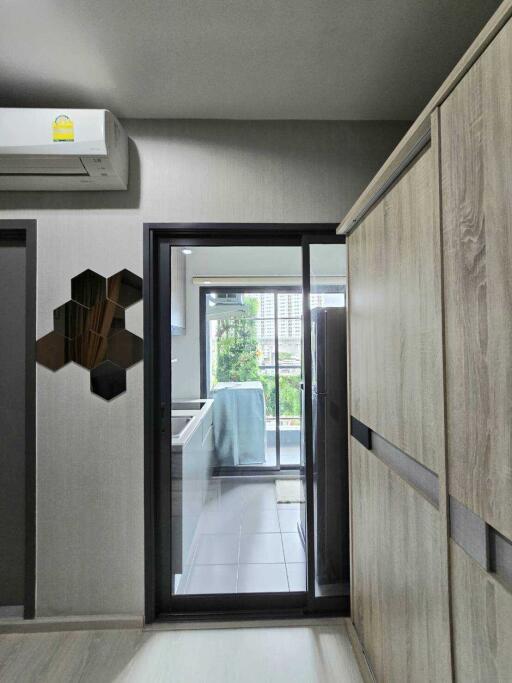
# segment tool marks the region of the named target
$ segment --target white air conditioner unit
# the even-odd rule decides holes
[[[243,302],[243,293],[235,292],[237,293],[210,293],[208,300],[207,318],[211,320],[219,320],[229,318],[235,318],[244,317],[247,312],[247,307]]]
[[[0,190],[55,190],[59,191],[74,190],[126,190],[128,183],[128,141],[126,133],[114,115],[107,110],[59,109],[0,108]]]

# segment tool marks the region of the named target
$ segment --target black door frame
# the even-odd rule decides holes
[[[37,220],[11,219],[0,219],[0,240],[11,240],[24,243],[26,260],[25,285],[25,346],[26,350],[25,365],[25,542],[24,619],[35,619],[36,545],[36,368],[35,351],[36,329],[37,224]]]
[[[350,612],[349,595],[338,598],[314,598],[314,549],[310,533],[307,551],[308,587],[307,592],[193,596],[172,596],[171,581],[170,486],[159,486],[159,482],[170,481],[170,458],[161,457],[162,453],[169,452],[171,440],[169,432],[171,395],[170,330],[170,286],[161,287],[160,282],[170,282],[169,245],[182,246],[307,246],[303,251],[304,301],[304,330],[309,330],[309,243],[345,243],[345,237],[335,235],[337,224],[262,223],[144,223],[144,368],[145,572],[145,623],[157,620],[179,620],[195,618],[240,618],[298,616],[327,613],[348,616]],[[304,334],[305,365],[305,419],[311,421],[311,351],[309,335]],[[307,498],[307,524],[314,519],[313,498],[309,494],[313,479],[311,458],[306,458]],[[163,380],[158,367],[169,367],[169,376]],[[306,428],[306,445],[310,453],[311,440],[310,429]]]

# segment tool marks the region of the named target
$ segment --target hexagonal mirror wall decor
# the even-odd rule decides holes
[[[136,275],[125,269],[108,278],[108,289],[107,298],[126,308],[142,299],[142,279]]]
[[[107,400],[111,400],[126,390],[126,371],[108,360],[103,362],[93,369],[90,374],[91,392],[96,394]]]
[[[108,339],[107,358],[121,367],[126,369],[143,359],[143,342],[141,338],[127,330],[122,330]]]
[[[53,313],[54,330],[36,341],[36,361],[54,372],[72,362],[90,371],[91,392],[108,401],[126,391],[126,369],[143,359],[143,341],[140,337],[125,329],[125,309],[142,299],[142,279],[125,268],[107,279],[88,268],[71,279],[71,299],[56,308]]]
[[[91,270],[86,270],[71,279],[71,299],[89,308],[95,305],[97,302],[102,301],[106,298],[106,281],[104,277]]]

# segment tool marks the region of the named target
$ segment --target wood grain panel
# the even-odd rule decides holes
[[[507,537],[512,538],[512,271],[512,116],[512,25],[510,21],[441,108],[444,280],[445,285],[447,429],[449,492]]]
[[[352,438],[352,477],[354,574],[353,579],[353,620],[379,683],[439,682],[450,681],[449,627],[441,544],[441,520],[438,511],[418,493],[367,450]]]
[[[434,157],[429,147],[403,175],[349,238],[351,353],[351,409],[354,416],[396,446],[437,473],[444,446],[443,423],[443,392],[439,229],[434,210]]]
[[[452,581],[452,610],[455,671],[457,681],[463,683],[507,683],[511,680],[512,668],[512,594],[474,561],[454,542],[450,540],[450,546]]]

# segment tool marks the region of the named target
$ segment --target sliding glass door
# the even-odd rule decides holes
[[[333,243],[329,238],[320,239],[311,237],[304,240],[304,401],[306,427],[303,455],[303,482],[306,494],[301,513],[301,527],[307,538],[308,550],[308,592],[317,605],[331,604],[349,594],[349,503],[348,480],[348,440],[346,330],[345,265],[345,245]]]
[[[152,529],[147,546],[152,563],[148,562],[149,601],[159,615],[189,614],[343,611],[348,610],[348,485],[346,473],[347,445],[345,319],[345,252],[342,240],[333,235],[319,235],[316,227],[306,237],[301,226],[279,238],[258,229],[245,238],[222,232],[215,238],[206,230],[190,235],[183,225],[172,230],[158,225],[147,252],[149,259],[146,329],[147,358],[146,391],[148,424],[147,453],[153,457],[146,479],[152,505],[147,520]]]

